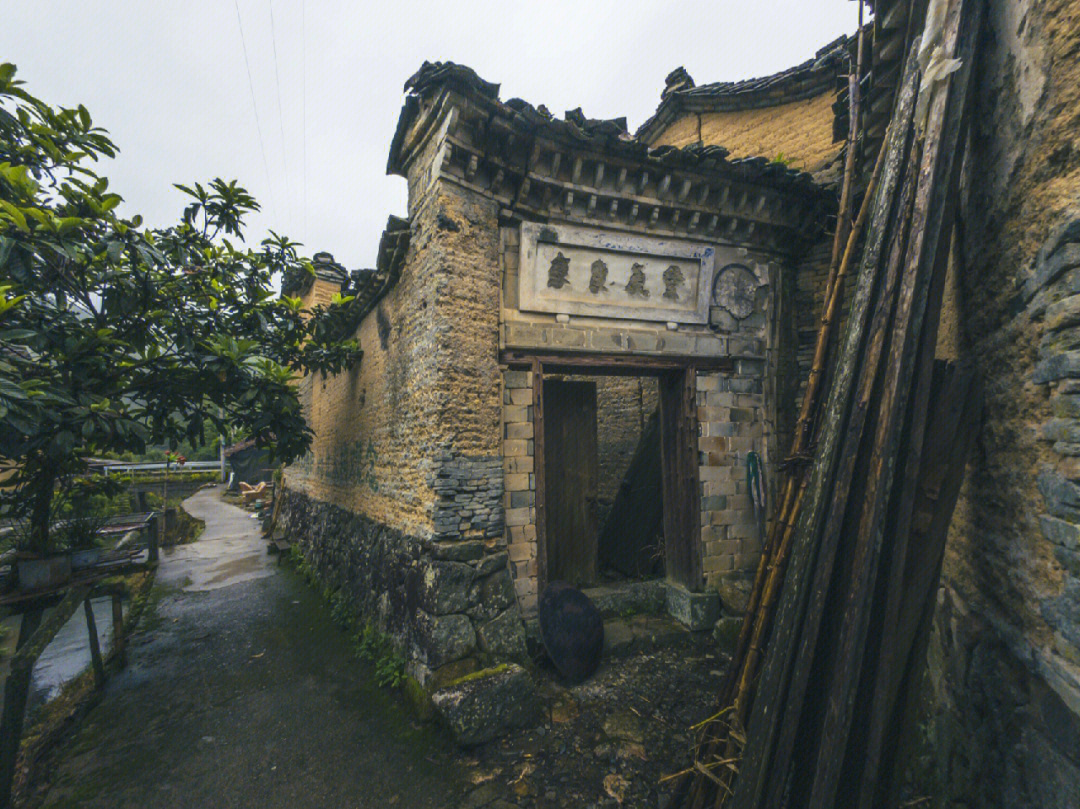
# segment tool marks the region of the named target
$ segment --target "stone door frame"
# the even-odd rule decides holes
[[[664,505],[665,579],[698,592],[703,587],[702,554],[700,531],[700,486],[698,468],[697,372],[731,372],[733,361],[725,357],[666,357],[503,350],[500,359],[508,367],[531,371],[532,381],[536,533],[536,569],[538,593],[547,585],[547,547],[546,526],[543,380],[546,374],[653,376],[659,379],[661,406],[661,455]]]

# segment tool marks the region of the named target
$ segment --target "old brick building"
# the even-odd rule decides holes
[[[847,107],[837,89],[851,43],[840,40],[791,70],[758,80],[699,85],[681,68],[669,75],[657,113],[632,137],[622,121],[587,120],[578,110],[559,118],[519,100],[500,101],[497,88],[460,65],[427,63],[411,80],[387,167],[409,181],[409,217],[390,221],[374,270],[361,273],[360,367],[338,377],[304,379],[304,398],[316,436],[312,455],[287,471],[286,520],[319,570],[409,651],[414,675],[429,685],[492,659],[522,654],[522,630],[546,581],[569,579],[584,586],[663,578],[671,610],[694,626],[711,617],[718,589],[728,610],[738,610],[738,589],[725,586],[756,562],[761,533],[746,482],[747,453],[761,457],[768,483],[786,447],[820,308]],[[917,775],[937,794],[969,805],[1071,806],[1080,789],[1080,475],[1077,471],[1076,273],[1080,271],[1080,147],[1076,143],[1080,2],[993,3],[983,33],[939,355],[973,360],[988,385],[986,424],[950,532],[922,724],[928,749]],[[860,152],[875,155],[893,106],[894,74],[926,4],[878,0],[872,34]],[[324,261],[305,298],[314,303],[340,288],[341,270]]]
[[[390,220],[375,270],[361,274],[360,366],[336,378],[306,378],[302,393],[316,437],[312,454],[287,472],[290,500],[285,516],[309,538],[308,552],[332,582],[354,592],[358,607],[408,646],[419,679],[453,662],[456,672],[477,656],[521,653],[520,619],[535,612],[538,593],[548,580],[569,580],[586,587],[645,578],[663,579],[670,610],[694,628],[710,627],[720,609],[717,589],[724,575],[753,567],[760,549],[762,516],[747,491],[746,456],[755,452],[768,478],[789,425],[797,347],[794,310],[800,268],[823,232],[831,198],[803,171],[760,157],[733,158],[721,146],[652,146],[626,132],[625,122],[588,120],[576,110],[562,120],[518,100],[501,102],[496,88],[460,65],[427,64],[411,79],[388,167],[409,181],[409,220]],[[326,260],[304,293],[310,306],[340,289],[343,271]],[[813,81],[833,83],[837,60],[827,59]],[[832,147],[831,124],[817,134]]]

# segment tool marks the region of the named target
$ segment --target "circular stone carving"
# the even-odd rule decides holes
[[[722,268],[717,275],[713,288],[713,302],[723,308],[737,319],[744,319],[753,312],[755,294],[758,286],[758,280],[748,267],[740,264],[729,264]]]

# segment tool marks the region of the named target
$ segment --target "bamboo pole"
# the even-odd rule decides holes
[[[909,55],[898,101],[898,112],[886,139],[881,179],[873,200],[866,243],[861,253],[859,279],[824,412],[820,441],[809,477],[796,532],[807,539],[792,544],[792,581],[786,581],[777,609],[770,647],[778,650],[768,656],[756,685],[755,704],[762,700],[769,710],[755,708],[748,726],[748,745],[744,753],[734,800],[736,809],[756,806],[771,776],[770,764],[778,730],[772,714],[783,706],[792,663],[793,644],[806,607],[808,581],[817,547],[813,540],[823,518],[837,461],[841,435],[849,414],[850,396],[878,283],[880,260],[892,222],[896,187],[905,163],[909,125],[915,93],[914,59]]]

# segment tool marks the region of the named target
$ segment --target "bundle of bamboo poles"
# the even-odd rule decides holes
[[[858,111],[858,81],[851,83],[852,129],[831,268],[813,364],[796,427],[791,457],[730,669],[720,692],[720,710],[704,724],[694,766],[681,777],[672,807],[877,807],[890,805],[897,737],[914,681],[921,669],[947,529],[967,454],[977,432],[980,396],[970,371],[934,364],[934,353],[948,253],[971,66],[982,9],[980,0],[940,0],[941,15],[920,60],[918,39],[908,56],[893,118],[858,215],[851,225],[848,209]],[[824,398],[823,383],[846,278],[859,252],[858,284]],[[960,69],[940,81],[941,67],[927,66],[927,55],[959,58]],[[926,120],[915,120],[924,103],[929,105]]]

